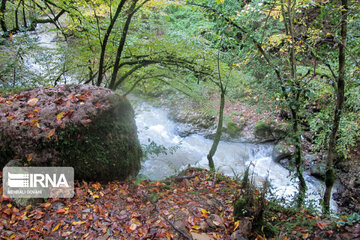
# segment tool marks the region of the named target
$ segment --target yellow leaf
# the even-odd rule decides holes
[[[85,223],[86,222],[88,221],[76,221],[71,224],[76,225],[80,225]]]
[[[60,112],[57,116],[57,118],[56,116],[57,120],[59,120],[63,118],[64,114],[64,112]]]
[[[192,226],[191,228],[196,230],[200,230],[201,227],[197,225]]]
[[[53,229],[52,232],[54,232],[58,230],[60,226],[60,224],[56,225]]]
[[[12,204],[7,204],[7,207],[10,208],[12,207]]]
[[[203,209],[201,209],[201,211],[204,217],[207,218],[209,216],[209,212],[207,210]]]
[[[233,232],[234,231],[239,227],[240,222],[238,221],[236,221],[234,225],[235,225]]]
[[[93,197],[94,199],[98,199],[99,197],[99,195],[94,195]]]
[[[31,203],[30,205],[26,206],[26,211],[29,211],[32,207]]]
[[[51,138],[55,133],[55,129],[51,129],[46,137],[47,138]]]
[[[27,103],[29,106],[35,106],[37,104],[38,100],[38,98],[34,98],[30,99]]]

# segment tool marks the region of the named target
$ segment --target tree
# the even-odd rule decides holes
[[[301,100],[304,92],[302,86],[303,80],[298,78],[297,63],[298,48],[296,44],[295,27],[294,29],[295,10],[297,2],[294,0],[288,0],[286,3],[282,2],[275,2],[269,11],[271,12],[272,8],[279,7],[278,10],[284,17],[282,33],[282,41],[286,42],[283,47],[288,48],[287,62],[282,55],[276,60],[276,64],[280,64],[279,67],[273,64],[273,61],[277,56],[273,53],[271,48],[265,49],[262,39],[256,38],[264,35],[253,29],[246,29],[246,25],[240,25],[236,20],[240,21],[244,19],[238,19],[240,14],[234,14],[240,10],[234,9],[218,4],[215,5],[210,3],[208,5],[198,4],[193,2],[192,5],[198,6],[206,11],[210,17],[219,20],[224,24],[237,30],[240,34],[245,36],[255,47],[260,57],[260,61],[264,60],[266,65],[275,73],[278,88],[287,108],[291,112],[292,134],[292,142],[295,147],[294,159],[296,170],[296,175],[299,181],[299,185],[298,204],[301,205],[304,201],[306,189],[306,183],[303,174],[302,166],[303,162],[301,154],[302,154],[300,123],[299,113],[302,105]],[[267,24],[267,20],[263,24]],[[236,5],[239,3],[232,3]]]
[[[328,214],[330,207],[330,203],[332,188],[335,182],[335,178],[334,162],[336,150],[337,134],[342,114],[343,106],[345,98],[345,89],[346,57],[347,35],[347,30],[348,4],[348,0],[341,0],[341,5],[340,9],[341,13],[341,31],[340,38],[341,42],[339,45],[339,55],[338,59],[339,63],[339,73],[337,79],[336,106],[334,113],[334,117],[332,129],[329,141],[328,150],[328,154],[326,166],[326,172],[325,179],[326,189],[324,195],[324,212]]]

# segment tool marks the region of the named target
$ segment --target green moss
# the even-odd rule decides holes
[[[228,133],[231,137],[235,137],[241,130],[237,125],[236,123],[232,121],[228,121],[225,130],[224,128],[224,132]]]
[[[270,130],[271,128],[269,124],[263,121],[258,121],[255,125],[254,130],[255,132],[264,131]]]
[[[97,118],[92,120],[92,123],[86,126],[81,125],[67,125],[65,129],[59,133],[57,141],[49,143],[51,147],[55,148],[60,154],[62,162],[57,165],[74,167],[76,179],[95,180],[100,180],[104,181],[117,179],[122,180],[129,176],[136,176],[140,168],[140,162],[142,154],[140,145],[137,138],[136,132],[137,132],[134,120],[134,114],[130,103],[117,95],[113,95],[110,100],[113,107],[102,114]]]
[[[9,161],[13,159],[14,155],[14,153],[10,147],[9,142],[5,136],[1,133],[0,134],[0,169],[2,169]]]

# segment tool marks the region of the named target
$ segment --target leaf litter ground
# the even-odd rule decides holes
[[[185,176],[155,182],[147,181],[114,181],[104,184],[96,182],[77,182],[75,186],[75,196],[71,199],[50,199],[38,206],[16,207],[9,198],[3,196],[1,200],[0,219],[0,238],[5,239],[147,239],[230,239],[233,232],[241,228],[238,221],[234,221],[232,203],[241,191],[239,182],[217,173],[216,175],[206,170],[188,169]],[[360,224],[345,228],[337,228],[338,232],[334,233],[334,223],[322,217],[309,214],[304,210],[294,212],[283,210],[273,211],[271,219],[266,219],[279,229],[279,234],[275,239],[353,239],[360,236]],[[244,234],[251,239],[266,239],[263,233],[245,232]],[[303,223],[298,221],[299,217],[302,219]],[[253,194],[260,194],[256,190]]]

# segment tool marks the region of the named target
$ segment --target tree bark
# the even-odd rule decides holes
[[[336,92],[337,99],[336,106],[333,123],[332,130],[329,141],[328,151],[328,155],[326,167],[326,172],[325,179],[326,189],[324,195],[324,212],[329,214],[330,207],[330,203],[332,188],[334,184],[335,180],[335,173],[333,164],[334,162],[336,151],[336,139],[341,117],[343,107],[344,99],[345,77],[346,52],[347,36],[347,26],[348,4],[348,0],[341,0],[342,7],[341,10],[341,43],[339,46],[339,75],[337,81],[337,94]]]
[[[128,30],[130,26],[132,18],[135,12],[135,8],[138,1],[139,0],[133,0],[133,2],[130,7],[128,16],[125,23],[122,34],[117,51],[117,55],[116,56],[113,70],[110,83],[109,86],[110,89],[114,89],[115,88],[115,84],[118,72],[120,68],[120,62],[123,50],[124,50],[124,48],[127,36]]]
[[[207,158],[209,163],[209,167],[211,171],[215,171],[215,165],[213,160],[213,156],[214,156],[221,138],[222,131],[223,125],[223,119],[225,103],[225,92],[222,88],[221,93],[221,95],[219,113],[219,119],[218,123],[217,128],[212,146],[207,156]]]
[[[124,5],[127,0],[122,0],[117,7],[117,9],[113,18],[112,18],[110,23],[105,34],[103,41],[101,45],[101,51],[99,63],[98,77],[96,85],[99,86],[101,85],[103,78],[104,66],[105,58],[105,54],[108,41],[109,38],[116,21],[118,18],[121,12]]]
[[[0,23],[2,31],[5,33],[8,31],[7,28],[5,21],[6,6],[7,0],[3,0],[1,1],[0,10]]]

